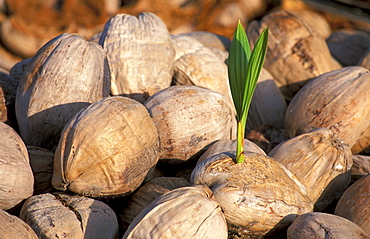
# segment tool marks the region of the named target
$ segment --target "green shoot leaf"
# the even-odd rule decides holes
[[[268,27],[263,31],[256,42],[255,46],[251,52],[247,36],[243,27],[239,20],[229,52],[228,63],[228,73],[231,92],[237,115],[238,126],[237,133],[237,138],[236,161],[238,164],[244,162],[244,136],[248,113],[250,105],[265,58],[268,45]]]

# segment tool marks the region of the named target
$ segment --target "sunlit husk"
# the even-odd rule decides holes
[[[7,210],[12,208],[28,197],[32,196],[33,191],[34,179],[31,168],[29,164],[29,158],[25,144],[17,133],[9,126],[2,122],[0,122],[0,192],[0,209]]]
[[[143,210],[134,220],[130,225],[128,229],[124,234],[123,239],[130,238],[151,238],[155,239],[164,238],[187,239],[200,238],[207,238],[224,239],[228,238],[227,227],[225,218],[217,202],[211,199],[212,195],[212,191],[207,187],[203,185],[194,186],[179,188],[171,191],[159,197]]]
[[[112,95],[117,95],[126,96],[137,100],[142,103],[150,96],[159,91],[170,86],[172,77],[173,67],[173,63],[175,54],[166,25],[159,17],[152,13],[140,13],[138,17],[126,14],[118,14],[110,19],[105,25],[104,31],[100,35],[99,43],[104,49],[107,55],[111,71],[111,91]]]
[[[337,69],[337,65],[333,63],[329,50],[325,41],[317,32],[312,30],[309,23],[308,25],[304,19],[290,12],[281,10],[272,12],[264,16],[260,22],[254,21],[247,25],[247,35],[252,42],[255,42],[262,31],[269,26],[269,45],[264,66],[271,74],[287,99],[291,99],[307,81],[324,73]]]
[[[337,215],[348,219],[360,226],[369,236],[370,234],[370,223],[369,219],[370,215],[370,211],[368,210],[370,206],[370,199],[369,195],[370,191],[370,174],[357,181],[348,188],[344,193],[338,202],[336,206],[335,213]]]
[[[38,238],[36,234],[31,227],[22,220],[19,218],[6,212],[6,211],[0,209],[0,238],[13,238],[32,239],[36,239]]]
[[[307,189],[307,195],[315,205],[315,211],[323,211],[331,204],[339,199],[348,186],[351,178],[352,156],[349,146],[344,143],[337,135],[330,130],[325,128],[321,128],[308,133],[306,133],[283,142],[274,148],[268,155],[282,164],[298,178]]]
[[[370,98],[368,90],[370,86],[370,74],[368,70],[362,67],[354,66],[344,68],[326,73],[314,79],[297,93],[287,108],[285,122],[285,127],[290,137],[293,137],[320,127],[328,128],[338,135],[340,139],[352,147],[370,125]]]
[[[24,73],[19,85],[16,98],[16,113],[21,137],[27,145],[37,146],[52,150],[55,150],[59,140],[60,134],[64,127],[73,116],[84,107],[109,95],[110,81],[108,64],[103,49],[97,44],[88,42],[83,38],[75,34],[65,33],[51,40],[41,48],[28,64],[27,70]]]
[[[160,141],[160,160],[171,163],[180,163],[195,159],[203,153],[210,144],[217,140],[230,138],[232,123],[232,117],[231,109],[229,105],[221,94],[210,90],[194,86],[172,86],[155,94],[145,102],[145,106],[149,112],[158,130]]]
[[[175,177],[157,177],[147,182],[138,189],[131,197],[129,201],[127,206],[122,211],[119,216],[121,223],[126,230],[133,220],[140,212],[157,198],[164,194],[169,192],[177,188],[183,187],[190,186],[190,183],[183,178]]]
[[[25,201],[20,213],[20,218],[26,222],[36,233],[39,238],[64,238],[67,234],[69,238],[81,239],[86,238],[98,238],[115,239],[118,233],[118,224],[116,216],[114,212],[109,206],[102,202],[94,199],[80,196],[73,196],[68,194],[60,193],[51,194],[47,193],[31,197]]]
[[[196,184],[202,184],[206,185],[212,189],[215,198],[223,210],[229,226],[229,233],[241,236],[262,236],[272,230],[278,230],[287,226],[300,214],[313,211],[313,204],[305,194],[305,187],[282,165],[270,157],[261,154],[251,153],[245,154],[245,163],[234,163],[233,159],[235,155],[231,157],[228,155],[233,154],[231,151],[213,156],[205,160],[196,166],[191,176],[191,183]]]
[[[369,237],[363,229],[351,221],[339,216],[331,214],[316,212],[300,215],[289,227],[287,233],[287,239],[298,239],[309,238],[322,239],[326,238],[345,239],[351,238],[352,239],[364,239]]]
[[[159,140],[157,130],[145,107],[141,103],[129,98],[118,96],[114,97],[108,97],[94,103],[74,116],[64,129],[54,158],[54,171],[52,181],[53,186],[60,190],[69,190],[82,195],[97,197],[121,195],[127,194],[139,187],[150,170],[158,162],[158,152]]]

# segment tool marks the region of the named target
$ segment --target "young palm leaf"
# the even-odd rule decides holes
[[[239,20],[229,52],[228,63],[228,70],[229,82],[234,103],[237,115],[237,138],[236,161],[238,163],[244,162],[244,138],[245,130],[249,108],[264,61],[266,54],[268,42],[268,27],[263,31],[259,37],[252,51],[251,51],[247,36],[242,25]]]

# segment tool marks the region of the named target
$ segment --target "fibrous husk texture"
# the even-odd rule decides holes
[[[299,216],[289,227],[287,231],[287,239],[303,239],[301,238],[310,239],[349,239],[347,238],[356,239],[366,239],[370,238],[364,230],[354,223],[349,220],[339,216],[330,214],[317,212],[307,213]]]
[[[103,50],[97,43],[89,43],[80,36],[66,33],[55,38],[42,47],[32,59],[23,75],[18,88],[16,99],[16,113],[21,137],[25,141],[26,145],[38,146],[46,149],[55,150],[59,140],[60,134],[67,122],[79,111],[90,104],[103,98],[109,95],[110,81],[108,64]]]
[[[353,155],[353,164],[351,170],[351,183],[353,183],[359,179],[370,174],[370,156],[362,155]]]
[[[15,109],[15,105],[16,93],[18,85],[18,82],[14,80],[13,79],[9,74],[2,72],[0,72],[0,121],[5,123],[15,128],[17,124],[16,120]]]
[[[0,192],[0,209],[7,210],[12,208],[28,197],[32,196],[33,191],[34,179],[31,168],[29,163],[29,159],[26,147],[19,135],[9,126],[2,122],[0,122]]]
[[[119,216],[121,223],[126,229],[136,216],[146,207],[156,199],[166,193],[177,188],[183,187],[190,186],[190,183],[183,178],[175,177],[157,177],[147,182],[138,189],[131,197],[128,203],[127,207],[124,208],[122,212]]]
[[[351,178],[352,156],[349,146],[342,141],[338,136],[329,129],[325,128],[321,128],[298,136],[281,143],[270,152],[269,156],[283,164],[288,170],[294,174],[307,189],[307,195],[315,205],[315,210],[319,211],[323,211],[331,204],[339,199],[348,186]]]
[[[19,218],[6,212],[6,211],[0,209],[0,238],[13,238],[32,239],[36,239],[38,238],[36,234],[31,227],[22,220]]]
[[[370,174],[357,181],[348,188],[344,193],[336,205],[335,214],[342,217],[346,218],[352,221],[358,225],[370,236],[370,219],[369,221],[370,213],[370,196],[369,198],[370,190]]]
[[[184,34],[185,35],[176,35],[171,37],[176,51],[176,59],[174,63],[173,84],[178,85],[194,85],[200,87],[202,87],[221,93],[232,107],[234,107],[232,101],[231,93],[228,81],[227,65],[210,49],[192,37]]]
[[[159,197],[143,210],[134,220],[130,225],[122,238],[151,238],[155,239],[164,238],[188,239],[197,238],[205,238],[226,239],[228,235],[226,221],[220,207],[216,201],[211,199],[212,195],[212,191],[204,185],[191,186],[175,189]]]
[[[298,215],[313,211],[313,205],[309,199],[305,194],[305,189],[293,175],[281,164],[275,160],[265,155],[253,153],[245,153],[245,163],[234,163],[235,154],[232,157],[228,156],[234,152],[230,151],[212,156],[196,166],[192,173],[190,182],[194,184],[204,184],[211,188],[215,198],[223,210],[229,226],[229,233],[241,236],[262,236],[272,230],[279,230],[289,225]]]
[[[272,75],[286,98],[291,99],[298,90],[310,79],[332,70],[337,69],[333,62],[327,45],[324,39],[306,23],[304,19],[290,12],[281,10],[273,12],[264,16],[260,22],[253,21],[248,25],[247,32],[248,36],[252,43],[256,41],[260,33],[267,27],[269,27],[269,37],[268,50],[264,66]]]
[[[166,25],[159,17],[152,13],[141,13],[138,17],[125,14],[119,14],[110,19],[105,25],[104,30],[100,36],[99,43],[104,49],[107,55],[111,71],[111,91],[112,95],[117,95],[126,96],[137,100],[142,103],[150,96],[159,91],[170,86],[172,77],[173,65],[175,54]]]
[[[47,193],[30,197],[25,202],[20,213],[20,218],[26,222],[36,233],[39,238],[73,238],[77,239],[90,238],[98,238],[115,239],[118,232],[118,224],[116,216],[114,212],[109,206],[102,202],[94,199],[80,196],[74,196],[62,193],[55,193],[53,194]]]
[[[326,73],[312,80],[303,88],[298,92],[289,105],[286,112],[285,125],[288,134],[291,137],[305,133],[317,128],[324,127],[330,129],[339,136],[339,138],[352,147],[360,137],[370,124],[370,96],[368,90],[370,86],[370,71],[362,67],[355,67],[347,67]]]
[[[50,192],[50,191],[54,190],[51,181],[53,173],[54,154],[52,151],[35,146],[27,146],[27,149],[29,157],[30,164],[34,177],[34,195],[44,193]]]
[[[172,163],[179,163],[194,159],[198,156],[212,143],[217,140],[230,138],[230,134],[232,125],[232,112],[229,105],[221,94],[210,90],[194,86],[182,85],[184,86],[172,86],[155,94],[145,102],[145,106],[148,110],[158,130],[160,139],[160,160]]]
[[[141,103],[129,98],[117,96],[115,97],[108,97],[92,104],[74,116],[64,129],[54,158],[54,171],[52,181],[53,186],[60,190],[69,190],[79,194],[95,197],[121,195],[130,193],[140,186],[149,171],[158,162],[159,137],[155,126],[145,107]]]

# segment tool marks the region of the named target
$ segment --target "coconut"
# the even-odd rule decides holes
[[[36,234],[31,227],[22,220],[19,218],[6,212],[6,211],[0,209],[0,238],[13,238],[32,239],[36,239],[38,238]]]
[[[324,211],[332,204],[338,200],[349,185],[351,174],[350,170],[352,166],[352,154],[349,147],[334,133],[329,129],[321,128],[295,137],[281,143],[272,150],[269,155],[282,164],[300,180],[307,190],[307,195],[315,205],[315,211]]]
[[[360,239],[369,238],[365,231],[357,225],[349,220],[339,216],[331,214],[316,212],[300,215],[289,227],[287,233],[287,239],[299,239],[303,238],[307,239],[311,238],[320,239],[332,238],[339,239]]]
[[[68,122],[78,111],[92,103],[108,96],[110,87],[109,69],[103,49],[97,44],[88,42],[79,35],[65,33],[51,40],[41,48],[28,64],[27,70],[24,73],[19,85],[16,97],[16,114],[21,137],[27,145],[37,146],[54,151],[58,143],[61,131]]]
[[[4,123],[0,122],[0,173],[0,188],[1,192],[0,197],[0,209],[7,210],[14,207],[28,197],[32,196],[33,191],[34,179],[29,162],[29,158],[25,144],[17,133],[11,127]]]
[[[211,188],[215,198],[223,210],[229,227],[229,234],[238,237],[242,237],[253,236],[258,238],[272,232],[281,230],[289,226],[298,215],[312,211],[313,205],[310,200],[306,195],[306,189],[284,166],[272,158],[265,155],[246,152],[244,163],[234,163],[235,154],[231,151],[212,156],[202,162],[195,167],[191,176],[191,184],[204,184]]]
[[[370,74],[368,70],[362,67],[347,67],[326,73],[310,81],[310,83],[300,90],[290,103],[286,112],[285,127],[289,136],[293,137],[320,127],[329,128],[351,147],[353,146],[370,124],[370,98],[368,91],[370,84]]]
[[[81,239],[86,238],[100,238],[115,239],[118,234],[118,224],[116,216],[113,210],[103,202],[90,198],[62,193],[55,193],[53,194],[47,193],[30,197],[24,204],[20,212],[20,218],[26,222],[36,233],[39,238],[62,238],[67,236],[71,238]]]
[[[363,177],[350,186],[343,194],[336,206],[335,210],[335,214],[342,217],[346,218],[355,223],[359,226],[370,236],[370,225],[369,216],[370,210],[368,210],[370,206],[370,200],[369,196],[370,190],[370,175],[366,175],[368,176]]]
[[[161,90],[170,86],[172,77],[172,70],[175,53],[171,42],[169,33],[165,24],[159,17],[152,13],[140,13],[138,17],[126,14],[118,14],[110,19],[105,25],[104,29],[100,36],[99,43],[104,49],[107,55],[111,71],[111,91],[112,95],[119,95],[129,97],[144,103],[148,97]]]
[[[232,124],[232,111],[225,99],[220,93],[199,87],[182,85],[184,86],[172,86],[155,94],[146,101],[145,105],[155,124],[158,130],[160,139],[160,161],[176,164],[186,162],[197,159],[207,148],[213,142],[220,139],[230,139]]]
[[[196,185],[194,186],[184,187],[173,190],[159,197],[144,209],[133,221],[124,235],[122,239],[137,238],[151,238],[155,239],[164,238],[187,239],[198,238],[224,238],[228,238],[227,227],[225,218],[220,207],[216,201],[212,199],[212,191],[207,187],[203,185]]]
[[[159,137],[155,126],[145,107],[137,101],[126,97],[115,96],[105,98],[92,104],[75,115],[63,130],[62,135],[55,153],[52,183],[54,187],[60,190],[69,190],[82,195],[97,197],[110,197],[129,194],[141,185],[151,168],[155,166],[158,160]]]
[[[353,164],[351,170],[351,184],[363,177],[368,175],[369,173],[370,175],[370,156],[362,155],[353,155]]]

